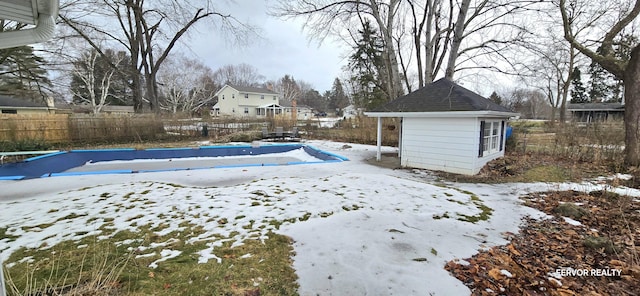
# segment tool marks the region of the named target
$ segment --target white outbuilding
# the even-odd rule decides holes
[[[518,114],[455,83],[448,79],[443,78],[364,114],[378,119],[377,141],[378,145],[377,159],[381,160],[382,124],[382,117],[401,118],[399,145],[400,166],[435,170],[475,176],[488,161],[504,156],[507,121]]]

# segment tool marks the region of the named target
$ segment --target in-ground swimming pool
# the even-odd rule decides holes
[[[238,146],[206,146],[195,148],[167,148],[138,150],[132,149],[76,150],[57,152],[27,159],[21,162],[4,164],[0,166],[0,180],[19,180],[46,177],[97,174],[118,174],[201,169],[258,166],[266,166],[310,164],[347,161],[347,158],[303,144],[282,144],[280,145],[250,146],[246,145]]]

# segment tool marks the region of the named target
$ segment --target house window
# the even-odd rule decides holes
[[[236,98],[235,97],[235,94],[232,94],[232,99]]]
[[[248,99],[250,97],[248,96],[250,95],[246,94],[243,96]]]
[[[246,107],[244,109],[244,114],[249,114],[249,109],[250,108]]]
[[[263,100],[265,98],[264,95],[261,95],[261,99]]]
[[[258,108],[256,110],[256,114],[262,116],[266,115],[266,109]]]
[[[232,113],[235,113],[235,108],[232,108]]]
[[[273,97],[274,102],[277,98],[276,96],[273,96]]]
[[[225,98],[224,94],[223,96],[222,94],[222,100],[226,99]]]
[[[480,142],[479,153],[479,157],[485,156],[502,151],[503,147],[502,143],[503,139],[504,121],[481,121]]]

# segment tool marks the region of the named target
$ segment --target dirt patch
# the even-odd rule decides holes
[[[366,160],[367,163],[385,168],[393,169],[397,169],[401,168],[400,158],[397,155],[397,153],[383,153],[380,160],[378,161],[375,157],[367,159]]]
[[[607,192],[594,192],[587,194],[571,191],[560,192],[536,193],[524,197],[526,204],[555,217],[551,219],[540,220],[526,219],[526,224],[518,234],[505,233],[510,239],[510,244],[491,248],[463,261],[455,260],[447,263],[446,269],[471,289],[473,295],[635,295],[640,289],[640,200],[627,196],[621,196]],[[567,219],[560,215],[565,204],[572,204],[571,212],[580,212],[574,219]],[[574,205],[582,210],[575,210]]]

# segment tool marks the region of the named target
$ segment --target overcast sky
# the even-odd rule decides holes
[[[266,1],[240,0],[223,9],[241,20],[259,28],[262,36],[253,41],[246,47],[238,48],[218,33],[201,24],[192,34],[189,41],[192,53],[214,71],[224,65],[245,63],[255,66],[267,80],[275,80],[287,74],[291,75],[297,80],[303,80],[312,84],[314,88],[320,92],[330,89],[334,79],[341,76],[341,67],[348,62],[343,58],[348,52],[348,48],[328,39],[320,45],[315,42],[309,42],[308,36],[302,30],[302,20],[282,20],[267,15],[267,6]]]

